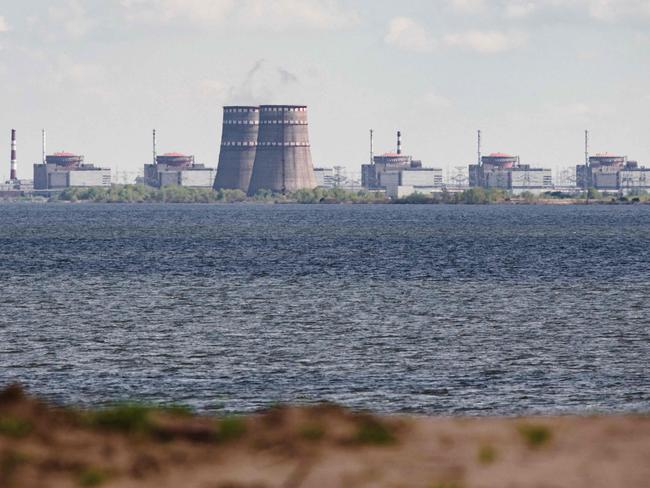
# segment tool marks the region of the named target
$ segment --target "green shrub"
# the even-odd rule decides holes
[[[95,487],[100,485],[107,481],[108,477],[106,473],[100,469],[94,468],[85,468],[79,475],[78,481],[80,486],[85,487]]]
[[[355,438],[356,443],[366,444],[383,445],[395,443],[395,438],[389,429],[379,421],[374,419],[365,419],[358,428]]]
[[[0,417],[0,435],[15,438],[20,438],[24,437],[30,433],[32,429],[32,424],[28,421],[19,418],[11,417]]]
[[[321,425],[311,424],[307,424],[302,427],[300,431],[300,435],[305,439],[311,441],[316,441],[321,440],[324,436],[324,430]]]
[[[99,427],[114,430],[124,431],[129,433],[149,431],[151,427],[150,418],[151,408],[143,405],[133,404],[123,404],[112,407],[91,413],[91,423]]]
[[[246,425],[243,419],[239,417],[233,416],[231,417],[225,417],[218,421],[218,439],[222,441],[232,441],[240,438],[246,433]]]
[[[538,448],[549,442],[552,436],[550,429],[546,426],[534,424],[522,424],[517,429],[530,448]]]
[[[485,464],[489,464],[493,463],[496,459],[497,455],[496,450],[492,446],[488,445],[484,445],[479,448],[478,455],[478,459],[480,463]]]

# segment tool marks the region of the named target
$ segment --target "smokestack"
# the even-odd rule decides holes
[[[157,163],[157,146],[156,135],[156,131],[157,130],[153,129],[153,164],[156,165]]]
[[[480,166],[482,164],[482,160],[481,141],[481,130],[478,130],[477,149],[478,156],[478,160],[477,164]]]
[[[369,163],[372,165],[374,162],[374,147],[373,136],[374,132],[373,129],[370,129],[370,158]]]
[[[585,129],[585,165],[589,167],[589,131]]]
[[[400,155],[401,155],[401,131],[397,131],[397,154]]]
[[[45,164],[46,164],[46,131],[44,128],[42,131],[42,163]]]
[[[11,156],[10,177],[10,181],[14,181],[17,180],[17,169],[16,146],[16,130],[12,128],[11,135]]]

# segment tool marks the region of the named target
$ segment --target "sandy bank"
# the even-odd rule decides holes
[[[626,487],[650,487],[650,416],[557,417],[553,418],[450,418],[382,417],[356,413],[330,405],[297,408],[282,407],[242,418],[197,417],[178,409],[149,409],[139,406],[124,406],[103,411],[87,412],[51,407],[24,395],[19,388],[9,388],[0,394],[0,487],[195,487],[199,488],[255,487],[385,487],[467,488],[492,487]]]

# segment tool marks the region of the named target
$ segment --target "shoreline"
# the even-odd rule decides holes
[[[466,488],[554,486],[570,488],[643,487],[650,477],[650,415],[629,415],[521,417],[457,417],[385,416],[355,412],[330,404],[297,407],[281,406],[251,415],[222,417],[198,416],[180,407],[152,407],[134,404],[96,410],[80,410],[68,407],[53,407],[27,395],[18,386],[11,386],[0,393],[0,485],[20,488],[33,486],[58,488],[80,486],[133,487],[316,487],[320,486]]]
[[[518,195],[511,195],[507,191],[499,189],[470,188],[460,191],[451,191],[443,190],[439,193],[429,194],[416,193],[400,198],[388,198],[383,192],[364,190],[355,191],[338,188],[325,189],[321,188],[300,190],[284,194],[261,190],[253,196],[247,196],[242,190],[214,190],[210,188],[195,188],[171,186],[158,189],[140,185],[114,185],[109,187],[68,188],[51,195],[40,195],[4,196],[5,201],[44,203],[56,202],[79,203],[190,203],[213,204],[237,203],[291,204],[403,204],[504,205],[579,205],[646,204],[650,203],[650,194],[644,193],[625,196],[618,194],[602,194],[594,190],[573,194],[548,191],[538,196],[528,191]]]

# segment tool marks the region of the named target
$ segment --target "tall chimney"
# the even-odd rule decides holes
[[[157,163],[157,146],[156,135],[156,131],[157,130],[153,129],[153,164],[156,165]]]
[[[477,149],[478,156],[478,160],[477,162],[478,166],[481,166],[482,162],[481,140],[481,130],[478,130]]]
[[[45,164],[46,164],[47,159],[46,158],[46,130],[44,129],[42,129],[42,163]]]
[[[374,144],[373,137],[374,133],[373,129],[370,129],[370,158],[369,163],[372,165],[374,162]]]
[[[589,167],[589,131],[585,129],[585,165]]]
[[[397,131],[397,154],[400,155],[401,155],[401,131]]]
[[[16,130],[12,128],[11,135],[11,156],[10,177],[10,181],[14,181],[17,180],[17,169],[16,146]]]

